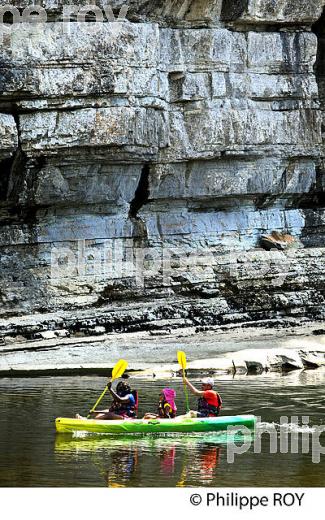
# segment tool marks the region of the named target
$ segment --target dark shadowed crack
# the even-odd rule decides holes
[[[321,18],[313,25],[312,29],[318,40],[317,56],[314,68],[315,73],[318,84],[319,90],[319,96],[323,111],[324,110],[325,104],[325,5],[323,11]]]
[[[7,200],[7,196],[9,180],[12,166],[14,160],[13,156],[9,158],[3,159],[0,163],[0,202],[4,202]]]
[[[135,239],[141,239],[139,240],[147,239],[147,229],[145,221],[141,218],[138,214],[141,208],[148,202],[150,193],[149,184],[150,164],[145,164],[142,169],[141,174],[137,188],[133,199],[130,204],[129,217],[134,225],[134,230],[133,235]]]
[[[22,147],[19,114],[16,107],[12,106],[9,113],[13,116],[17,129],[18,143],[16,151],[13,157],[6,164],[7,169],[5,182],[6,186],[3,186],[2,195],[6,194],[4,201],[6,202],[8,217],[4,219],[5,225],[7,220],[12,222],[16,221],[28,226],[31,240],[35,240],[35,228],[37,221],[37,205],[35,200],[35,196],[39,174],[46,163],[46,158],[42,156],[32,158],[27,155]]]
[[[248,6],[248,0],[227,0],[222,2],[221,20],[226,21],[231,21],[235,20],[239,17],[244,13]]]

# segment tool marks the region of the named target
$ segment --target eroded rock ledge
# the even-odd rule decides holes
[[[128,359],[130,376],[166,379],[180,375],[180,369],[176,359],[176,352],[181,348],[187,352],[187,372],[190,377],[198,378],[208,374],[219,376],[235,376],[279,372],[283,373],[325,367],[325,331],[321,324],[313,323],[298,324],[288,322],[286,329],[279,329],[273,321],[271,329],[253,327],[247,322],[245,329],[231,324],[227,326],[196,328],[174,320],[174,329],[155,329],[133,332],[106,333],[104,327],[100,327],[69,335],[68,330],[60,329],[50,331],[44,326],[43,332],[34,332],[34,337],[27,340],[24,336],[6,337],[0,348],[0,377],[27,377],[72,375],[87,375],[108,376],[117,359],[121,358]],[[25,318],[25,325],[32,327],[31,318]]]
[[[41,312],[45,319],[37,318],[36,332],[58,328],[76,330],[82,326],[84,309],[91,325],[111,330],[140,330],[161,319],[202,327],[245,322],[267,323],[306,319],[324,319],[324,239],[325,235],[324,160],[324,0],[278,0],[217,0],[129,1],[125,22],[99,24],[95,33],[90,24],[73,21],[66,32],[62,20],[63,3],[44,0],[49,22],[33,26],[19,23],[3,40],[0,52],[0,315],[5,318]],[[298,248],[284,253],[259,250],[259,236],[275,231],[285,232],[296,238]],[[110,3],[116,16],[125,2],[114,0]],[[60,326],[53,325],[58,314],[45,318],[48,312],[59,313]],[[30,2],[17,0],[13,3],[22,9]]]
[[[275,372],[286,373],[298,370],[316,370],[325,366],[325,346],[314,349],[304,349],[296,350],[290,349],[256,350],[240,351],[226,357],[203,359],[189,363],[186,371],[187,377],[198,378],[212,376],[230,375],[235,376],[264,374],[268,372]],[[107,363],[93,363],[69,364],[65,363],[44,365],[40,364],[35,365],[26,363],[13,365],[9,364],[0,364],[0,377],[30,377],[53,376],[75,376],[92,375],[110,377],[114,365]],[[133,362],[129,367],[127,375],[134,377],[160,379],[168,379],[176,377],[182,377],[182,372],[177,364],[161,365],[146,363],[137,363]]]

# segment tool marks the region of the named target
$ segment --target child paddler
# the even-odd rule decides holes
[[[150,413],[146,413],[143,419],[154,419],[158,418],[165,419],[173,419],[176,417],[177,409],[175,401],[176,393],[174,389],[170,388],[165,388],[160,392],[158,405],[157,410],[158,414]]]
[[[213,379],[209,377],[202,379],[201,383],[202,385],[201,390],[199,390],[191,384],[187,378],[185,378],[185,382],[188,387],[193,394],[199,396],[198,403],[198,408],[197,417],[215,417],[219,415],[222,403],[222,400],[220,396],[217,391],[213,390],[214,384],[215,384]]]
[[[160,418],[167,418],[171,419],[176,417],[177,409],[175,401],[176,393],[174,389],[170,388],[164,388],[160,395],[158,406],[158,413]]]

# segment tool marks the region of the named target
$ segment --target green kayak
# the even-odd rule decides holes
[[[252,415],[243,415],[239,416],[225,416],[209,418],[197,418],[181,417],[174,419],[157,419],[147,420],[139,419],[115,421],[111,420],[75,419],[69,418],[56,418],[56,428],[57,432],[71,432],[80,431],[96,433],[122,434],[131,433],[137,434],[168,433],[193,433],[223,431],[232,426],[240,428],[245,427],[251,429],[255,428],[256,417]]]

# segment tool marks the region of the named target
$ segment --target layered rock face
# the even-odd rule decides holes
[[[176,315],[209,322],[251,320],[293,316],[324,318],[324,245],[325,227],[323,113],[325,102],[325,59],[324,0],[172,0],[158,1],[114,0],[107,5],[100,2],[84,23],[75,11],[69,24],[63,3],[46,0],[43,5],[48,21],[5,25],[0,52],[0,296],[2,316],[62,309],[88,308],[109,307],[115,302],[146,301],[149,309],[154,299],[161,299],[160,309],[171,304]],[[285,232],[295,237],[299,247],[286,253],[261,251],[258,238],[273,231]],[[91,22],[98,13],[103,13],[104,23]],[[22,13],[28,2],[14,1]],[[79,10],[85,2],[74,2],[72,6]]]

